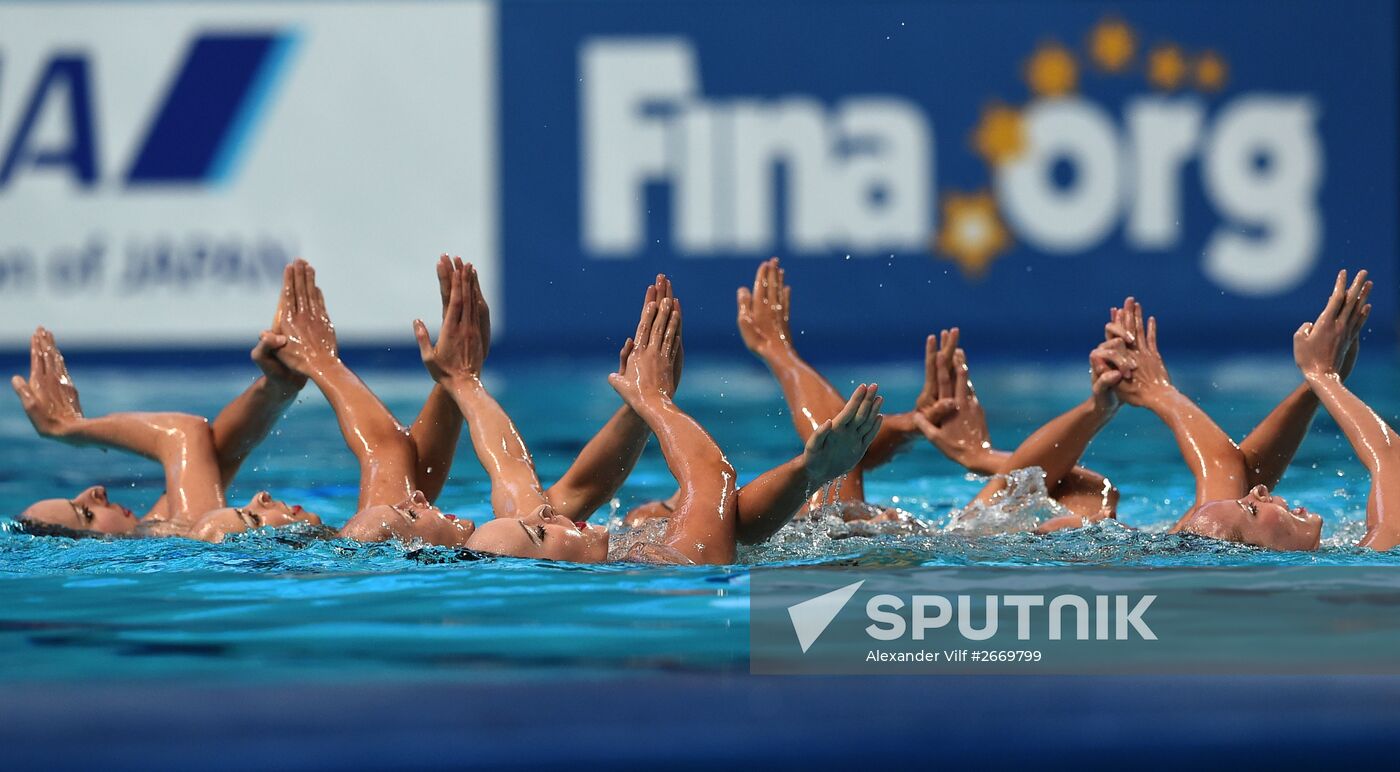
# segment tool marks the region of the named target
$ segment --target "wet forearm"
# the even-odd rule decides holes
[[[617,410],[609,420],[585,446],[565,474],[546,492],[555,510],[574,518],[585,518],[613,496],[634,468],[651,433],[645,421],[630,407],[624,406]]]
[[[454,399],[445,387],[435,383],[419,415],[409,430],[415,448],[417,463],[417,485],[429,501],[435,501],[443,489],[452,464],[460,437],[463,421],[463,416]]]
[[[755,544],[764,541],[783,527],[805,504],[808,497],[827,481],[817,481],[810,474],[803,454],[767,472],[737,490],[738,509],[737,539],[742,543]]]
[[[1307,434],[1319,402],[1305,382],[1298,386],[1240,443],[1240,450],[1244,457],[1250,485],[1263,484],[1271,488],[1277,485]]]
[[[212,424],[213,438],[221,476],[225,485],[229,484],[247,457],[266,437],[288,407],[300,392],[300,388],[292,383],[270,379],[265,376],[259,378],[220,412]]]
[[[697,498],[722,498],[726,489],[733,487],[733,469],[713,440],[697,422],[673,403],[669,398],[657,396],[639,401],[632,406],[656,436],[667,464],[679,484],[682,501]]]
[[[1307,374],[1306,379],[1309,387],[1318,397],[1333,419],[1342,430],[1362,463],[1367,467],[1373,477],[1400,469],[1400,451],[1392,428],[1364,402],[1350,391],[1335,374]]]
[[[758,353],[778,381],[791,415],[798,436],[805,442],[814,430],[827,420],[835,416],[844,405],[844,399],[826,379],[800,357],[792,346],[788,344],[773,344],[762,349]]]
[[[407,434],[388,410],[356,374],[337,358],[319,363],[308,374],[328,401],[335,413],[346,444],[363,464],[371,460],[376,452],[389,446],[407,445]]]
[[[1198,504],[1210,500],[1236,497],[1243,494],[1247,477],[1244,459],[1238,448],[1215,422],[1189,398],[1173,388],[1161,391],[1148,397],[1144,405],[1162,420],[1172,432],[1183,458],[1196,479],[1196,499]]]
[[[1074,469],[1093,438],[1112,418],[1117,410],[1099,406],[1093,399],[1089,399],[1047,423],[1025,440],[1006,462],[1007,470],[1038,466],[1045,472],[1046,485],[1052,488]]]
[[[466,421],[473,448],[491,480],[493,508],[497,517],[521,517],[531,514],[525,507],[544,502],[531,457],[522,437],[505,411],[489,393],[478,377],[466,376],[445,381],[444,385],[458,405]]]

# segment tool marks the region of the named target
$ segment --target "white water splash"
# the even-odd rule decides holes
[[[1006,487],[987,503],[972,503],[962,510],[953,512],[944,530],[965,535],[976,536],[1032,531],[1041,523],[1052,518],[1072,513],[1049,496],[1045,483],[1043,469],[1033,466],[996,476],[1006,481]]]

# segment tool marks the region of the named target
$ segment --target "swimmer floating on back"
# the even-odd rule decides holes
[[[1011,465],[1011,453],[992,449],[984,411],[969,379],[965,352],[957,346],[960,332],[955,328],[927,338],[925,354],[925,384],[911,411],[887,415],[864,456],[831,493],[847,518],[889,517],[864,502],[863,474],[889,460],[921,433],[951,460],[980,475],[1004,474],[1020,467]],[[790,325],[792,295],[779,262],[775,257],[759,265],[751,291],[747,286],[737,291],[738,326],[746,346],[770,369],[782,388],[799,439],[806,442],[823,422],[833,419],[847,404],[832,385],[797,353]],[[1051,495],[1070,510],[1086,518],[1112,517],[1119,493],[1103,476],[1073,464],[1070,470],[1049,487]],[[628,515],[634,521],[665,514],[665,503],[652,503]],[[821,505],[814,495],[809,505]]]
[[[1010,462],[1013,467],[1041,466],[1049,481],[1079,457],[1097,432],[1107,424],[1113,394],[1124,403],[1149,409],[1171,429],[1196,480],[1196,502],[1171,530],[1276,549],[1309,550],[1319,546],[1322,519],[1300,507],[1290,510],[1282,499],[1268,492],[1279,481],[1307,433],[1318,404],[1313,389],[1337,389],[1356,361],[1359,335],[1370,308],[1365,302],[1371,288],[1362,271],[1348,290],[1343,271],[1323,314],[1294,341],[1305,341],[1306,360],[1299,360],[1308,381],[1291,393],[1237,446],[1197,405],[1173,387],[1157,347],[1155,318],[1144,322],[1141,305],[1129,297],[1121,309],[1112,309],[1105,340],[1091,356],[1095,398],[1046,424],[1019,447]],[[1370,530],[1361,545],[1385,549],[1394,544],[1396,524],[1385,525],[1375,506],[1368,519]],[[990,482],[973,503],[986,503],[1006,486],[1001,479]],[[1041,531],[1077,526],[1072,518],[1057,518],[1039,526]],[[1345,414],[1362,422],[1371,418],[1341,398],[1352,410]],[[1373,486],[1385,478],[1373,471],[1383,464],[1372,461]],[[1385,425],[1376,418],[1366,429]],[[1358,436],[1372,439],[1363,430]]]
[[[471,534],[472,524],[441,512],[431,503],[440,491],[452,461],[462,420],[450,398],[436,388],[431,392],[420,415],[410,430],[404,428],[361,380],[339,359],[337,339],[312,267],[300,259],[289,268],[292,278],[281,311],[286,343],[275,352],[281,364],[315,383],[332,407],[347,445],[360,463],[360,480],[357,512],[340,531],[341,536],[364,542],[415,538],[430,544],[462,545]],[[459,260],[455,265],[443,257],[438,262],[439,289],[450,290],[462,268]],[[448,302],[444,313],[453,312]]]
[[[564,476],[548,490],[539,491],[538,481],[520,483],[535,490],[517,490],[517,477],[502,475],[523,462],[533,478],[533,465],[510,421],[476,378],[476,389],[463,389],[463,382],[444,379],[435,385],[423,415],[406,431],[364,383],[339,359],[334,329],[312,267],[300,260],[294,267],[293,300],[288,303],[284,323],[290,341],[277,354],[286,367],[311,379],[329,400],[347,443],[361,465],[361,480],[357,512],[340,531],[341,536],[365,542],[393,540],[443,546],[468,547],[476,528],[473,522],[444,513],[433,505],[452,462],[463,414],[467,418],[472,442],[493,480],[493,504],[498,517],[543,519],[519,503],[532,492],[549,500],[553,519],[581,523],[616,492],[639,457],[650,431],[630,409],[619,410],[582,452]],[[490,315],[472,265],[443,259],[439,264],[439,277],[444,306],[443,336],[427,358],[477,373],[489,349]],[[426,327],[419,320],[414,327],[422,342],[427,340]]]
[[[109,500],[105,487],[93,486],[71,499],[48,499],[32,504],[18,518],[44,531],[148,536],[187,536],[219,542],[225,534],[258,527],[287,525],[296,522],[320,523],[318,516],[276,500],[265,491],[257,493],[244,507],[226,507],[225,492],[245,459],[262,441],[303,386],[305,380],[283,367],[272,353],[287,341],[275,326],[262,334],[250,357],[263,371],[263,375],[223,409],[211,424],[203,417],[180,413],[117,413],[100,417],[85,417],[76,389],[52,334],[40,327],[31,339],[31,370],[28,380],[16,375],[11,383],[38,434],[74,445],[88,445],[125,450],[159,462],[165,471],[166,490],[149,512],[139,519],[128,509]],[[290,280],[290,267],[284,278]]]
[[[858,388],[845,413],[816,432],[802,455],[737,490],[735,472],[708,434],[673,402],[682,349],[680,306],[664,276],[649,288],[635,336],[622,347],[618,372],[608,379],[633,413],[656,435],[665,458],[681,489],[662,537],[638,544],[625,559],[670,563],[730,563],[741,531],[774,532],[792,516],[810,491],[843,473],[858,460],[879,427],[878,398],[873,388]],[[481,525],[466,543],[471,549],[490,554],[599,563],[608,558],[608,532],[600,526],[589,525],[541,487],[531,457],[514,424],[486,390],[480,377],[485,351],[486,308],[475,285],[460,315],[447,315],[435,345],[421,322],[415,326],[424,364],[436,381],[448,389],[468,418],[473,444],[491,480],[494,519]],[[747,522],[737,515],[738,501],[747,493],[751,504]]]
[[[1372,286],[1363,270],[1349,286],[1342,270],[1327,303],[1317,319],[1299,329],[1294,338],[1295,359],[1306,381],[1238,447],[1200,408],[1173,387],[1157,346],[1155,318],[1143,322],[1141,306],[1130,299],[1119,314],[1126,334],[1127,371],[1116,389],[1125,402],[1150,409],[1171,429],[1196,480],[1196,502],[1171,530],[1280,550],[1313,550],[1319,546],[1322,518],[1302,507],[1290,508],[1285,500],[1271,493],[1305,433],[1320,400],[1341,427],[1371,475],[1372,485],[1368,505],[1367,532],[1358,545],[1383,550],[1400,543],[1400,519],[1388,516],[1386,493],[1397,484],[1395,435],[1386,424],[1341,384],[1357,358],[1359,336],[1371,309],[1366,301]],[[1272,441],[1257,444],[1251,442],[1262,429],[1273,435]]]

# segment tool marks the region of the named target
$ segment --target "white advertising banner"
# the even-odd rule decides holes
[[[496,13],[490,3],[0,3],[0,348],[22,348],[35,324],[50,326],[63,343],[111,347],[250,344],[271,318],[282,265],[301,255],[315,265],[343,343],[412,345],[411,319],[435,315],[438,302],[433,262],[442,251],[461,255],[478,265],[491,300],[499,298],[496,156]]]

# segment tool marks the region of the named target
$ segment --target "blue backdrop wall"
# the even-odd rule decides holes
[[[1079,352],[1113,303],[1134,292],[1164,321],[1166,338],[1192,346],[1286,346],[1293,329],[1318,307],[1338,267],[1369,267],[1377,281],[1373,335],[1391,337],[1395,315],[1396,87],[1395,10],[1391,3],[1261,2],[666,2],[504,3],[500,15],[503,268],[509,340],[574,345],[626,332],[648,273],[672,273],[686,302],[689,340],[733,345],[734,291],[769,254],[784,257],[796,293],[795,320],[808,337],[901,351],[936,326],[959,324],[982,345]]]
[[[1371,339],[1393,339],[1396,319],[1397,95],[1396,5],[1385,0],[1168,2],[754,0],[750,1],[530,0],[383,3],[0,3],[0,353],[21,353],[36,323],[53,326],[66,346],[94,350],[244,350],[268,319],[283,263],[299,254],[315,262],[347,347],[413,349],[408,320],[432,315],[437,293],[430,266],[440,251],[464,255],[480,267],[503,353],[607,353],[632,329],[642,288],[657,271],[673,274],[685,303],[689,346],[736,350],[734,291],[767,256],[783,257],[796,293],[795,322],[814,354],[902,355],[932,329],[957,324],[982,351],[1079,353],[1126,293],[1143,298],[1173,347],[1286,349],[1292,331],[1318,307],[1338,267],[1369,267],[1377,283]],[[149,159],[200,160],[154,174]]]

